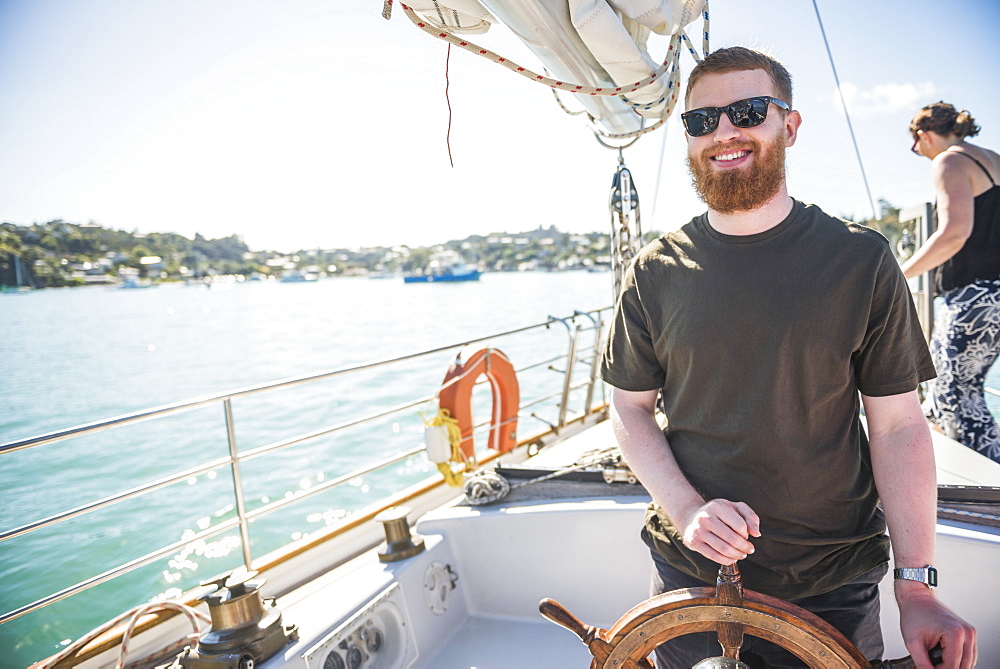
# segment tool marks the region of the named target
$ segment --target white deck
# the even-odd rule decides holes
[[[638,537],[648,497],[616,494],[625,488],[618,484],[613,497],[511,502],[485,507],[450,506],[422,517],[416,528],[425,539],[428,550],[408,560],[382,565],[370,553],[278,601],[288,621],[300,625],[300,641],[262,666],[321,668],[328,653],[358,642],[357,630],[375,625],[385,630],[383,649],[368,656],[362,667],[411,667],[425,669],[587,667],[590,653],[572,633],[542,618],[536,607],[543,597],[554,598],[585,623],[606,628],[631,607],[647,597],[651,560]],[[996,635],[1000,618],[1000,575],[993,567],[1000,548],[998,537],[957,523],[939,524],[939,565],[941,572],[940,598],[980,629],[980,666],[1000,666],[1000,635]],[[1000,485],[1000,468],[936,434],[935,445],[943,483]],[[610,444],[610,428],[604,423],[556,447],[543,457],[561,465],[578,453]],[[887,658],[905,656],[891,593],[884,601]],[[445,565],[457,575],[456,589],[426,587],[428,573],[441,573]],[[961,473],[974,464],[975,477]]]
[[[1000,486],[1000,465],[980,455],[974,451],[948,438],[936,431],[931,431],[934,446],[939,485],[953,485]]]
[[[586,647],[572,634],[545,620],[537,622],[475,616],[469,618],[447,646],[434,656],[420,662],[415,666],[430,669],[505,669],[543,667],[557,669],[562,667],[582,669],[588,667],[592,658]]]

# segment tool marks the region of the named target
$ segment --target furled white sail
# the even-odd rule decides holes
[[[443,29],[455,34],[475,34],[484,33],[489,29],[490,25],[496,21],[485,7],[476,0],[445,0],[441,2],[434,0],[414,0],[405,3],[430,23],[436,27]]]
[[[645,45],[651,32],[672,36],[670,51],[662,56],[672,62],[673,73],[664,72],[628,96],[577,94],[577,99],[597,124],[608,134],[628,134],[640,131],[648,119],[662,119],[673,109],[672,100],[678,93],[677,61],[682,30],[704,12],[705,0],[419,0],[407,4],[431,25],[453,34],[483,33],[494,23],[503,23],[539,58],[552,77],[587,87],[613,89],[643,80],[663,69],[663,64],[649,55]]]

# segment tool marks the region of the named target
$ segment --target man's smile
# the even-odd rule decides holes
[[[711,160],[720,163],[725,163],[737,160],[747,156],[752,152],[750,150],[742,149],[740,150],[734,150],[712,157]]]

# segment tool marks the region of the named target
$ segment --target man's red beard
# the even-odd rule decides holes
[[[785,178],[785,148],[784,137],[779,136],[762,151],[760,143],[752,140],[726,147],[725,151],[748,149],[752,151],[754,158],[749,166],[745,168],[717,170],[710,165],[709,152],[718,155],[720,147],[709,147],[696,159],[689,154],[687,161],[693,184],[701,199],[713,210],[723,214],[758,209],[778,192]]]

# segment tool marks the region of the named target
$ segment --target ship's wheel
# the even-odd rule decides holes
[[[714,662],[697,666],[738,667],[739,650],[745,633],[768,640],[788,650],[808,665],[825,669],[855,669],[881,667],[903,669],[914,666],[910,658],[883,662],[879,660],[871,662],[841,633],[816,615],[785,601],[742,588],[740,572],[734,564],[720,568],[717,588],[705,587],[675,590],[650,598],[628,611],[608,631],[584,624],[553,599],[544,599],[538,608],[545,617],[575,633],[589,649],[593,659],[590,669],[653,669],[647,658],[657,646],[676,637],[697,632],[716,631],[723,655]]]

